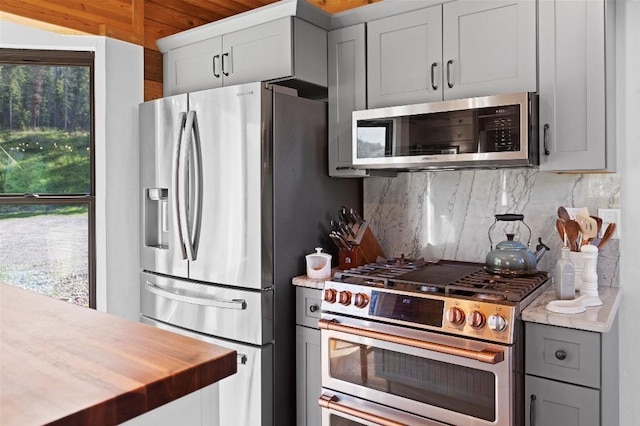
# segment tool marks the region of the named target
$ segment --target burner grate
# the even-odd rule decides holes
[[[519,277],[504,277],[481,271],[471,274],[447,286],[446,292],[449,294],[471,293],[477,295],[502,295],[506,300],[514,302],[519,302],[542,284],[549,278],[547,272],[539,272],[535,274]]]

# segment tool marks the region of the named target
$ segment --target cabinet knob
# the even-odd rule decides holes
[[[310,305],[309,310],[313,313],[317,311],[318,309],[317,305]]]
[[[562,350],[559,350],[555,352],[555,357],[559,360],[565,360],[567,356],[566,352]]]

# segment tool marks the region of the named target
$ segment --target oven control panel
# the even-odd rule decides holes
[[[352,316],[448,333],[508,344],[513,343],[514,325],[516,318],[516,308],[509,304],[459,298],[438,294],[419,293],[396,290],[389,288],[378,288],[326,280],[324,289],[321,309],[325,312]]]

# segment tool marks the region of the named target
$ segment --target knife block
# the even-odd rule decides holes
[[[363,222],[355,236],[346,240],[352,245],[351,249],[339,249],[339,269],[344,270],[376,262],[378,257],[386,257],[375,236],[368,226],[367,222]]]

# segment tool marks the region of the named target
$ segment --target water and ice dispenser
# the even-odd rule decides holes
[[[145,246],[163,249],[168,249],[169,231],[168,188],[146,188],[144,200],[145,228]]]

